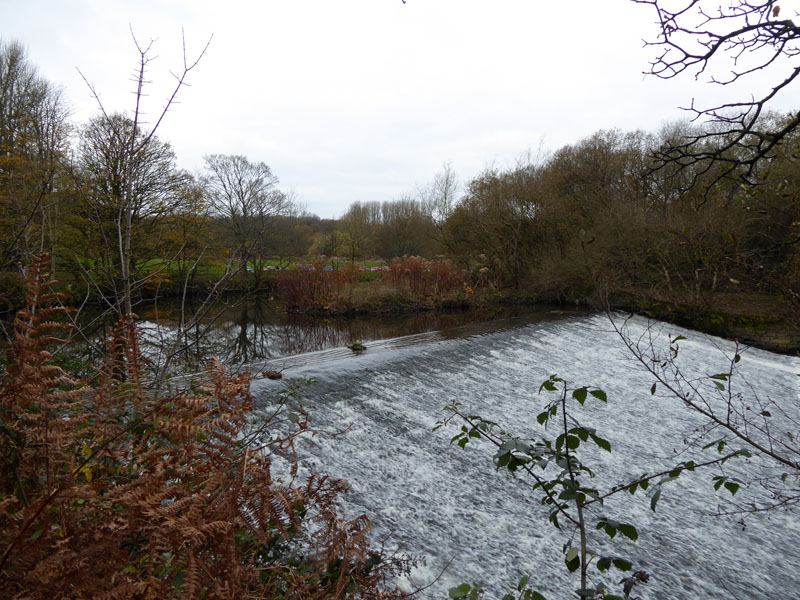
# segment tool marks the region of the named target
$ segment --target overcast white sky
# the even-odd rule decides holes
[[[175,148],[180,167],[198,171],[207,153],[239,154],[269,164],[285,188],[293,189],[309,211],[324,217],[341,216],[352,201],[389,201],[426,183],[449,161],[464,183],[488,165],[507,167],[526,151],[541,146],[552,150],[604,128],[657,130],[661,124],[684,116],[678,109],[695,98],[712,101],[719,89],[687,78],[668,82],[641,75],[657,50],[643,47],[642,39],[656,37],[653,9],[624,0],[406,0],[299,0],[23,0],[0,0],[0,38],[22,42],[42,75],[63,86],[77,123],[96,113],[96,106],[77,68],[96,86],[108,111],[132,110],[131,75],[138,57],[129,30],[143,43],[155,38],[147,114],[158,114],[172,82],[170,72],[181,69],[181,28],[185,33],[188,54],[193,58],[214,35],[207,51],[158,133]]]

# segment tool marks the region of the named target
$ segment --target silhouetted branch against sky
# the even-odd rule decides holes
[[[800,126],[800,112],[796,104],[788,109],[791,113],[784,119],[769,118],[770,109],[781,109],[781,99],[789,99],[796,90],[800,72],[800,29],[793,19],[798,19],[797,2],[734,0],[730,2],[695,0],[632,0],[638,4],[650,5],[656,12],[658,31],[645,44],[657,52],[647,73],[663,80],[690,77],[735,90],[726,100],[716,103],[714,98],[693,99],[685,108],[696,122],[706,123],[706,127],[666,148],[658,156],[660,163],[694,168],[695,179],[711,174],[711,183],[736,175],[750,181],[756,173],[758,165],[790,134]]]

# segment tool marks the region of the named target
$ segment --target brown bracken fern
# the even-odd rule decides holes
[[[56,320],[64,311],[59,294],[50,291],[49,258],[43,256],[30,268],[28,307],[17,314],[7,368],[0,389],[0,598],[287,598],[402,598],[402,594],[387,583],[387,575],[404,565],[370,549],[367,537],[370,525],[365,517],[345,521],[337,513],[337,499],[346,489],[346,482],[318,475],[299,481],[292,442],[308,427],[302,420],[294,431],[257,446],[243,435],[252,411],[249,375],[228,376],[219,360],[210,359],[205,376],[185,390],[160,396],[147,386],[133,315],[120,320],[109,339],[105,361],[92,388],[74,379],[54,363],[47,347],[66,338],[68,328]],[[274,474],[274,460],[289,460],[283,480]]]

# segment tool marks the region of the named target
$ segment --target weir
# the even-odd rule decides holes
[[[572,386],[593,385],[606,391],[608,404],[588,400],[575,415],[612,443],[611,454],[589,445],[581,457],[599,476],[590,482],[601,489],[691,459],[701,462],[717,455],[692,444],[706,421],[660,390],[651,396],[652,377],[631,357],[605,315],[577,315],[550,321],[514,319],[403,338],[372,342],[360,356],[339,348],[283,359],[284,381],[254,381],[253,392],[266,408],[272,393],[296,379],[314,378],[317,383],[300,388],[300,400],[311,415],[313,427],[338,431],[351,424],[351,430],[336,439],[318,435],[299,444],[304,467],[346,479],[352,486],[344,507],[346,515],[367,514],[375,523],[373,539],[425,560],[399,583],[408,591],[423,587],[442,574],[421,597],[446,598],[448,588],[465,582],[483,584],[490,599],[514,590],[521,575],[530,574],[532,585],[548,598],[567,598],[578,586],[579,578],[566,573],[561,546],[569,541],[569,530],[556,531],[529,480],[494,469],[492,447],[484,441],[471,442],[464,451],[449,442],[461,425],[432,432],[446,405],[458,400],[467,414],[479,414],[522,436],[537,437],[543,433],[535,418],[549,398],[538,387],[553,373],[568,380]],[[715,493],[712,478],[721,471],[709,469],[686,474],[666,484],[655,513],[645,492],[614,496],[590,516],[590,549],[627,558],[652,576],[648,585],[635,592],[645,599],[783,598],[800,588],[800,520],[790,511],[716,516],[722,512],[767,498],[756,482],[742,487],[733,499],[725,489]],[[796,433],[800,415],[800,359],[747,348],[733,383],[743,402],[775,409],[774,434]],[[734,343],[666,324],[635,317],[629,323],[631,334],[684,335],[678,361],[689,377],[700,377],[699,385],[712,386],[706,376],[728,370]],[[773,466],[757,457],[726,462],[724,474],[749,482],[770,472]],[[592,525],[601,514],[637,526],[640,538],[636,544],[618,535],[613,541]],[[612,593],[621,594],[619,570],[603,574],[590,567],[590,582],[604,581]]]

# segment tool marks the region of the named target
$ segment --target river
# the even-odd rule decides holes
[[[542,435],[535,418],[548,398],[538,393],[541,382],[554,373],[576,385],[598,386],[607,392],[608,403],[588,400],[578,416],[612,443],[611,454],[591,447],[582,459],[600,474],[595,483],[602,488],[682,461],[714,458],[713,450],[702,451],[690,442],[705,422],[670,395],[651,391],[652,379],[625,349],[605,314],[560,314],[551,312],[451,327],[442,331],[367,340],[367,350],[357,356],[343,346],[266,360],[262,366],[283,371],[283,381],[256,380],[252,386],[260,406],[267,407],[276,391],[296,380],[315,379],[298,392],[316,427],[331,430],[352,427],[343,437],[306,437],[299,448],[305,467],[348,480],[352,487],[342,508],[350,518],[365,512],[375,523],[373,539],[425,560],[397,583],[408,591],[430,585],[419,597],[446,598],[448,588],[464,582],[483,584],[489,599],[513,590],[522,574],[530,574],[532,585],[550,599],[572,597],[579,580],[564,568],[562,548],[570,533],[553,529],[528,480],[494,469],[492,447],[478,440],[463,450],[449,443],[457,427],[432,432],[449,402],[460,401],[466,412],[488,417],[520,435]],[[667,484],[655,513],[646,494],[618,495],[606,503],[602,514],[637,526],[640,535],[636,544],[618,535],[613,541],[591,528],[590,548],[628,558],[651,575],[650,583],[634,592],[643,599],[800,598],[800,518],[790,510],[716,516],[735,508],[727,491],[714,492],[712,478],[719,469],[695,472]],[[744,350],[734,383],[744,403],[772,409],[774,435],[800,434],[800,359],[754,349]],[[659,337],[682,334],[680,363],[689,377],[726,372],[734,343],[636,317],[628,323],[632,334],[654,331]],[[766,499],[764,490],[753,481],[771,466],[757,457],[726,463],[725,474],[747,482],[733,499],[740,506]],[[601,574],[591,567],[591,582],[604,581],[611,591],[620,595],[620,572]]]

